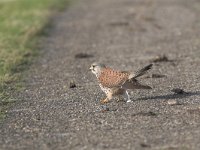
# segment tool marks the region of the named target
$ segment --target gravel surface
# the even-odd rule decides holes
[[[50,30],[49,36],[42,39],[41,44],[43,55],[31,68],[25,80],[26,88],[20,93],[16,94],[17,103],[8,110],[7,118],[0,125],[0,150],[7,150],[17,149],[22,150],[49,150],[92,149],[97,150],[108,149],[123,150],[127,149],[136,150],[144,149],[159,150],[200,150],[200,144],[200,33],[200,0],[79,0],[64,12],[54,17],[52,22],[53,26]],[[136,90],[130,92],[132,103],[114,100],[104,106],[99,103],[105,96],[98,86],[95,76],[89,72],[89,65],[96,60],[114,68],[122,70],[136,70],[154,61],[154,67],[148,74],[140,78],[141,82],[152,86],[153,90]],[[172,89],[178,89],[185,92],[177,92]]]

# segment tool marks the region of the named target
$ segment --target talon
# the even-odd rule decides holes
[[[107,98],[105,99],[104,99],[100,101],[102,105],[103,104],[108,103],[109,100]]]
[[[133,102],[130,100],[125,101],[128,103]]]

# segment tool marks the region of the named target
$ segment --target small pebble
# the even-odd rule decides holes
[[[166,102],[170,105],[177,105],[178,104],[177,100],[168,100],[168,102]]]
[[[169,60],[167,56],[165,55],[161,55],[163,56],[157,56],[151,61],[156,63],[157,62],[168,62]]]
[[[71,88],[75,88],[76,86],[75,82],[73,81],[72,80],[69,84],[70,89]]]
[[[150,148],[151,146],[150,145],[145,143],[141,143],[140,146],[146,148]]]

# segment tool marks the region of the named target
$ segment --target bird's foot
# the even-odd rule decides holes
[[[132,102],[132,100],[128,99],[130,100],[125,101],[128,103]]]
[[[105,104],[108,103],[109,99],[106,98],[106,99],[101,100],[100,102],[101,104]]]

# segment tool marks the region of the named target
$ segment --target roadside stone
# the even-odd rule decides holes
[[[76,88],[77,87],[74,81],[70,81],[69,86],[69,88]]]
[[[169,100],[166,102],[170,105],[175,105],[179,104],[177,100],[171,99],[173,100]]]

